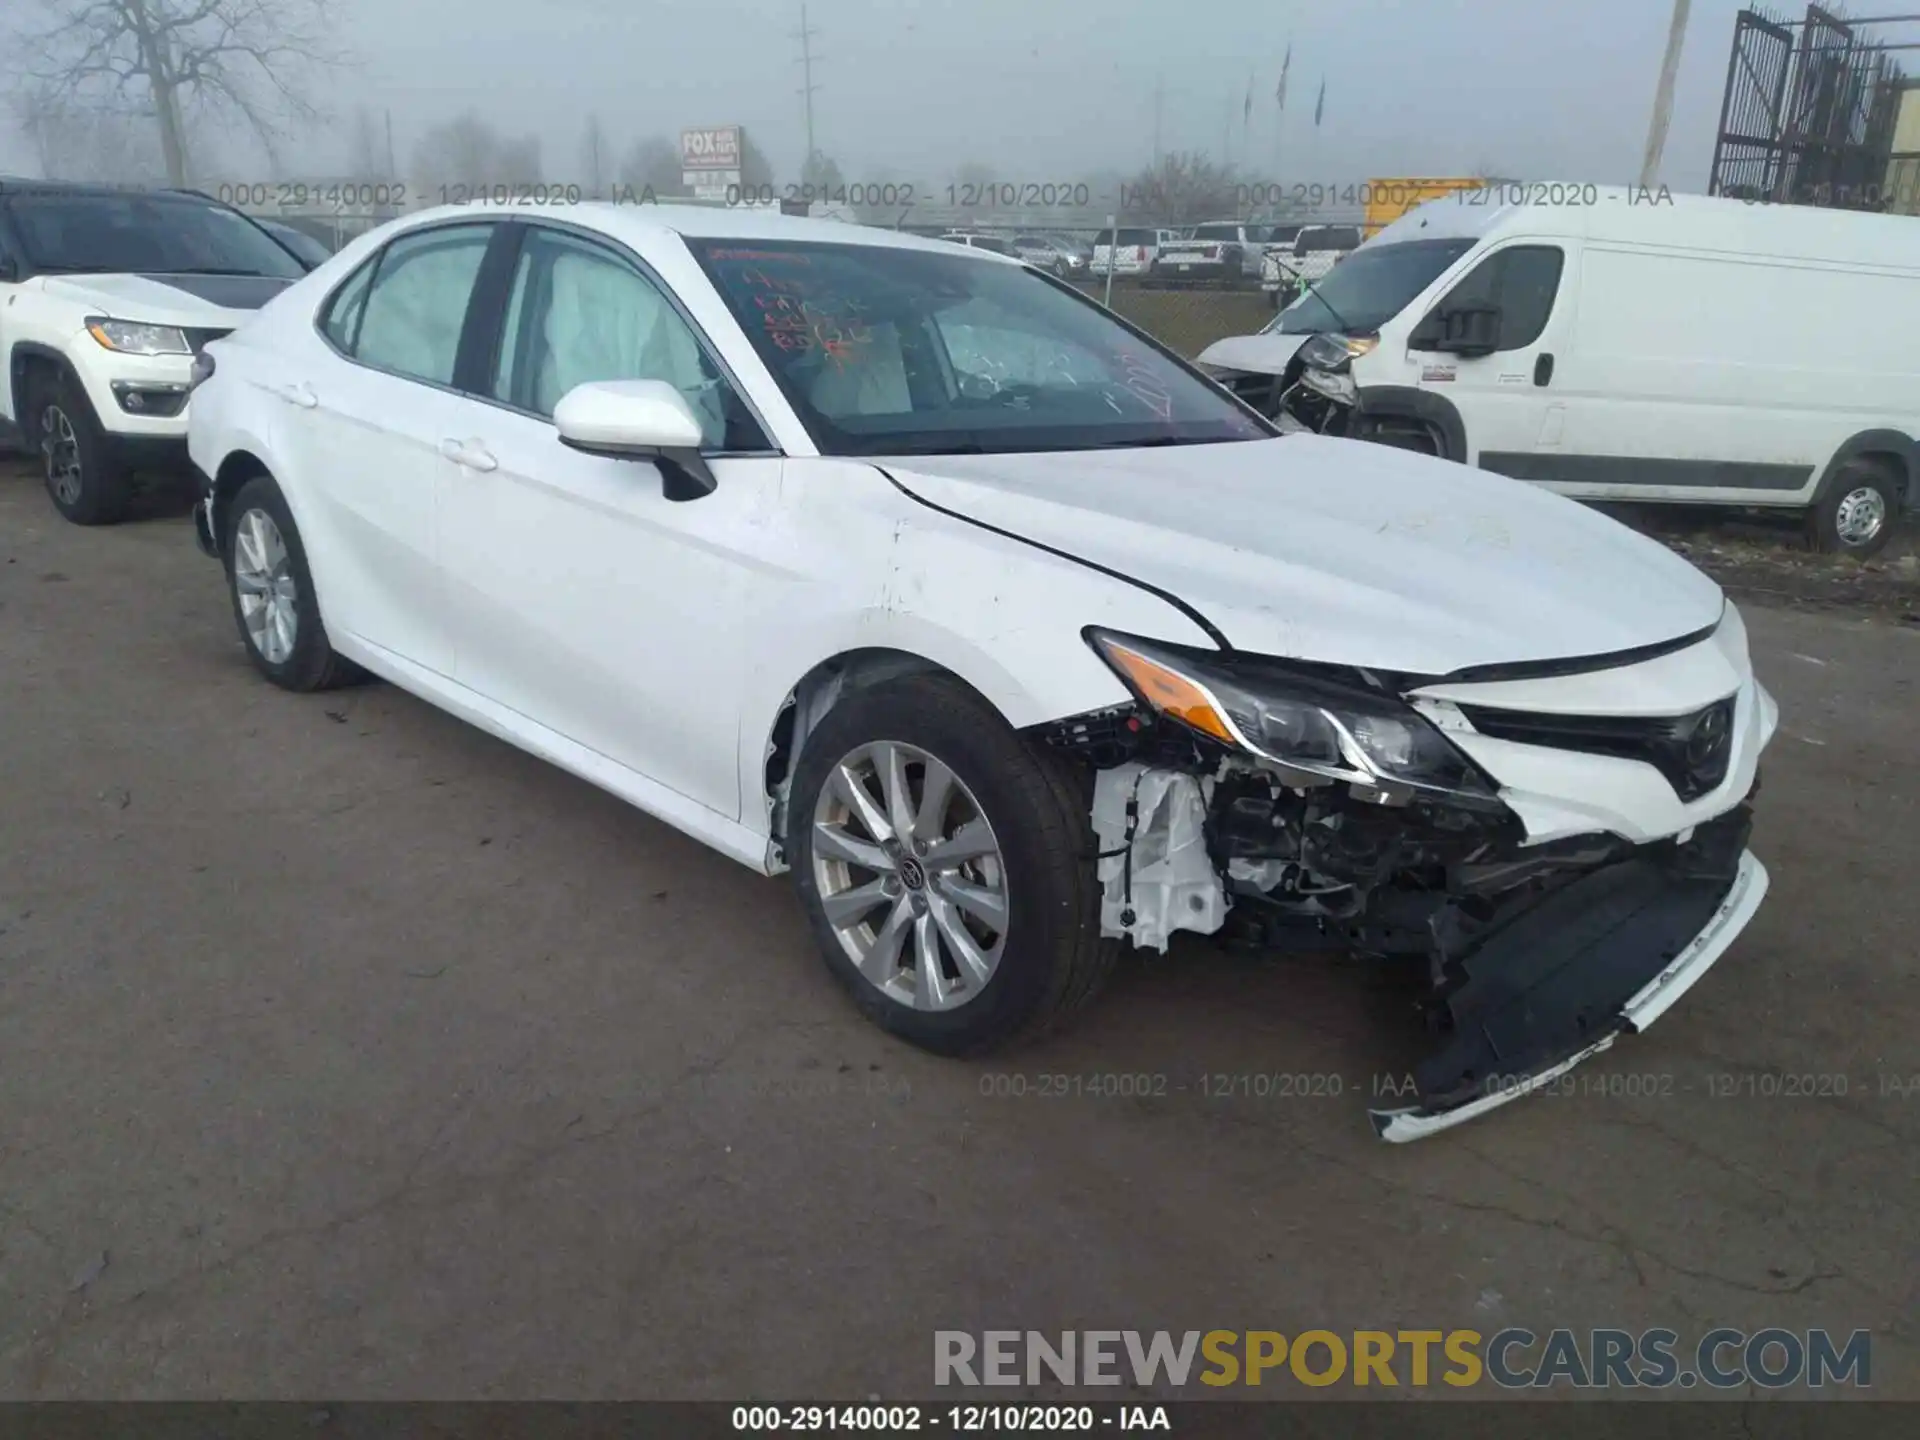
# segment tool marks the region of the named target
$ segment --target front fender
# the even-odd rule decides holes
[[[781,508],[802,550],[784,555],[782,568],[806,580],[782,586],[778,599],[757,616],[742,693],[739,757],[743,824],[765,828],[765,768],[776,720],[801,681],[821,665],[855,651],[885,649],[920,657],[971,684],[1016,729],[1126,702],[1129,692],[1082,639],[1082,628],[1093,625],[1209,649],[1211,638],[1167,599],[1089,566],[931,509],[895,487],[870,467],[813,460],[787,469],[791,485]]]

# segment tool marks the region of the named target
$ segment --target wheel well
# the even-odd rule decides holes
[[[234,496],[251,479],[272,473],[258,457],[245,450],[238,450],[228,455],[221,463],[214,479],[210,520],[212,533],[217,544],[223,543],[229,506]]]
[[[840,653],[815,665],[787,692],[768,736],[763,772],[764,796],[770,823],[769,837],[776,859],[784,867],[788,788],[807,738],[834,706],[852,692],[911,674],[939,674],[966,684],[965,678],[923,657],[904,651],[882,648],[864,648]]]
[[[44,371],[56,378],[66,369],[64,362],[52,355],[36,349],[17,348],[11,353],[9,365],[10,404],[17,428],[25,431],[25,400],[28,378],[37,371]]]
[[[1891,451],[1865,450],[1846,457],[1848,462],[1858,462],[1870,465],[1884,474],[1900,487],[1903,499],[1911,492],[1915,478],[1911,472],[1906,457]]]

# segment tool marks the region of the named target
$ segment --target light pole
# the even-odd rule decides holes
[[[1654,103],[1640,178],[1641,187],[1651,188],[1656,182],[1668,132],[1677,73],[1688,23],[1691,0],[1675,0],[1670,29]]]

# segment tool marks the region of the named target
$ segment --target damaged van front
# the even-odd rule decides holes
[[[1150,586],[1202,624],[1211,645],[1090,625],[1082,636],[1130,698],[1037,727],[1037,735],[1090,767],[1103,934],[1164,951],[1172,933],[1237,931],[1267,948],[1347,952],[1379,962],[1413,962],[1433,1040],[1407,1104],[1372,1115],[1384,1139],[1406,1141],[1452,1126],[1531,1090],[1659,1017],[1720,957],[1760,907],[1768,876],[1747,847],[1760,756],[1776,727],[1777,708],[1752,671],[1744,623],[1714,584],[1671,552],[1595,513],[1526,487],[1394,450],[1317,438],[1286,439],[1290,471],[1322,483],[1290,485],[1259,466],[1259,446],[1198,447],[1065,472],[1014,456],[942,458],[938,474],[902,473],[901,484],[940,508]]]

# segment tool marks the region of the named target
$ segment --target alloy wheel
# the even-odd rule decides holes
[[[978,997],[1002,959],[1009,920],[1007,870],[998,838],[972,791],[941,760],[923,749],[897,741],[875,741],[853,750],[832,768],[813,809],[812,874],[824,914],[843,950],[866,980],[894,1001],[915,1010],[952,1010]]]
[[[1864,546],[1876,539],[1886,523],[1886,505],[1881,492],[1873,486],[1860,486],[1842,498],[1837,508],[1835,520],[1835,533],[1842,542],[1850,547]]]
[[[50,403],[42,413],[42,450],[45,461],[47,485],[61,506],[72,507],[79,503],[83,487],[83,473],[78,439],[71,420],[60,405]]]
[[[292,654],[298,637],[298,586],[291,572],[289,554],[278,526],[266,510],[249,509],[236,525],[233,558],[233,581],[247,635],[258,653],[270,664],[284,664]]]

